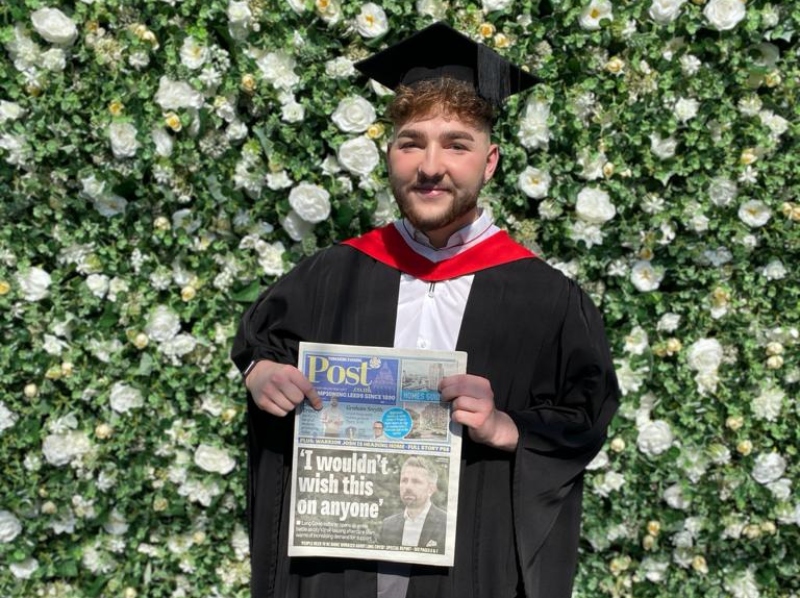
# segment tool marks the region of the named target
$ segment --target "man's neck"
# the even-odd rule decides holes
[[[419,517],[422,513],[427,511],[431,505],[430,501],[425,502],[420,508],[416,509],[412,509],[411,507],[406,507],[405,513],[408,518],[415,519]]]

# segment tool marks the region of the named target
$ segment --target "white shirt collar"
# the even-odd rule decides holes
[[[404,512],[404,519],[410,521],[417,522],[424,521],[430,509],[432,504],[430,500],[428,500],[425,506],[421,512],[415,517],[411,517],[408,512],[408,508]]]
[[[406,219],[396,221],[394,225],[409,246],[416,252],[430,260],[436,262],[448,259],[469,248],[475,244],[488,238],[500,230],[494,225],[490,216],[486,210],[480,210],[480,215],[476,220],[453,233],[449,238],[445,246],[441,248],[433,247],[425,234],[417,229]]]

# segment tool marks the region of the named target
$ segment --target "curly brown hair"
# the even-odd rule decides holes
[[[446,117],[454,117],[480,129],[491,131],[494,118],[494,109],[490,103],[477,95],[472,85],[463,81],[447,77],[437,79],[423,80],[411,86],[400,85],[396,90],[396,94],[388,108],[388,116],[396,129],[410,120],[440,114]]]

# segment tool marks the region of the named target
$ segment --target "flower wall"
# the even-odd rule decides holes
[[[285,1],[271,0],[8,0],[0,8],[0,443],[0,592],[3,596],[246,597],[248,572],[245,520],[244,393],[228,355],[238,316],[260,290],[312,251],[395,218],[381,155],[391,132],[382,117],[389,91],[357,78],[352,63],[440,18],[536,73],[542,81],[525,97],[511,99],[496,128],[503,154],[501,174],[485,189],[483,203],[513,235],[586,288],[604,312],[624,397],[606,446],[587,473],[582,556],[574,596],[800,597],[799,332],[800,180],[797,176],[800,57],[797,44],[800,10],[797,3],[729,0],[552,0]]]

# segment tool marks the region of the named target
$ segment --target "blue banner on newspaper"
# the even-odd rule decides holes
[[[307,373],[307,377],[317,390],[321,397],[329,399],[335,397],[342,402],[368,402],[374,404],[392,405],[396,403],[400,386],[400,359],[372,356],[334,355],[327,353],[305,353],[305,361],[301,369]]]

